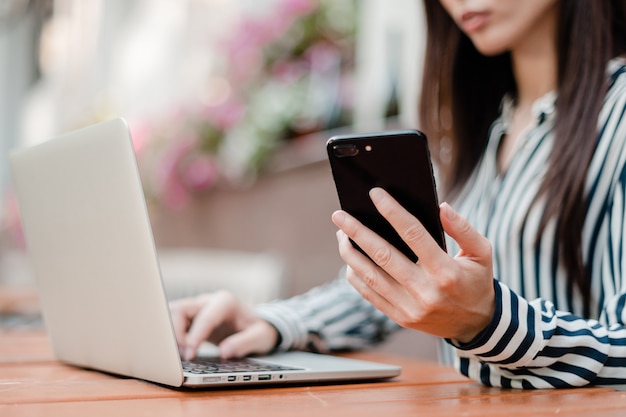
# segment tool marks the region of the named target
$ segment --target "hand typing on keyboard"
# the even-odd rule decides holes
[[[170,303],[173,324],[181,356],[186,360],[190,360],[196,356],[199,347],[204,340],[216,344],[219,348],[221,358],[234,358],[246,356],[250,354],[264,354],[272,350],[278,342],[278,331],[266,321],[255,316],[251,309],[240,301],[230,293],[225,291],[205,294],[195,297],[177,300]]]

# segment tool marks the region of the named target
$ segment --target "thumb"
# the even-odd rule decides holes
[[[252,354],[264,354],[270,351],[275,347],[278,340],[278,332],[274,327],[264,320],[260,320],[242,330],[227,337],[219,344],[220,352],[220,356],[225,359],[243,357]]]
[[[461,249],[461,256],[477,257],[483,259],[491,257],[491,246],[487,238],[476,231],[465,218],[458,214],[449,204],[444,202],[440,206],[440,219],[445,232],[453,238],[458,244]]]

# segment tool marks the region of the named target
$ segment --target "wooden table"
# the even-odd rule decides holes
[[[54,358],[43,329],[0,329],[0,416],[153,416],[314,416],[318,417],[337,416],[381,417],[390,416],[517,416],[525,415],[604,416],[626,416],[626,393],[606,388],[589,388],[566,390],[527,391],[487,388],[459,375],[452,369],[431,363],[373,352],[354,353],[348,356],[398,364],[403,367],[402,375],[390,381],[329,385],[275,387],[259,389],[239,388],[199,391],[174,390],[143,381],[118,377],[64,365]]]

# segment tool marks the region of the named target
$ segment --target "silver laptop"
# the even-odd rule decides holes
[[[129,129],[124,119],[115,119],[66,134],[32,147],[12,152],[11,167],[29,254],[38,287],[45,324],[55,353],[60,360],[73,365],[146,380],[170,386],[208,387],[237,385],[375,379],[394,377],[400,373],[400,367],[304,352],[291,352],[249,359],[262,368],[250,369],[249,364],[222,369],[214,368],[225,364],[192,364],[188,370],[183,369],[174,334]]]

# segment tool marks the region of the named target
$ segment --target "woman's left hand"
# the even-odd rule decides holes
[[[412,262],[392,245],[342,210],[333,213],[332,220],[341,229],[337,232],[340,256],[348,264],[347,279],[363,297],[401,326],[468,343],[490,323],[495,309],[495,298],[493,284],[491,244],[445,202],[440,207],[440,217],[444,231],[458,243],[461,249],[454,258],[443,251],[421,223],[381,188],[375,188],[370,193],[370,197],[378,210],[390,223],[419,259],[417,263]],[[353,240],[367,253],[371,260],[355,249],[348,239]]]

